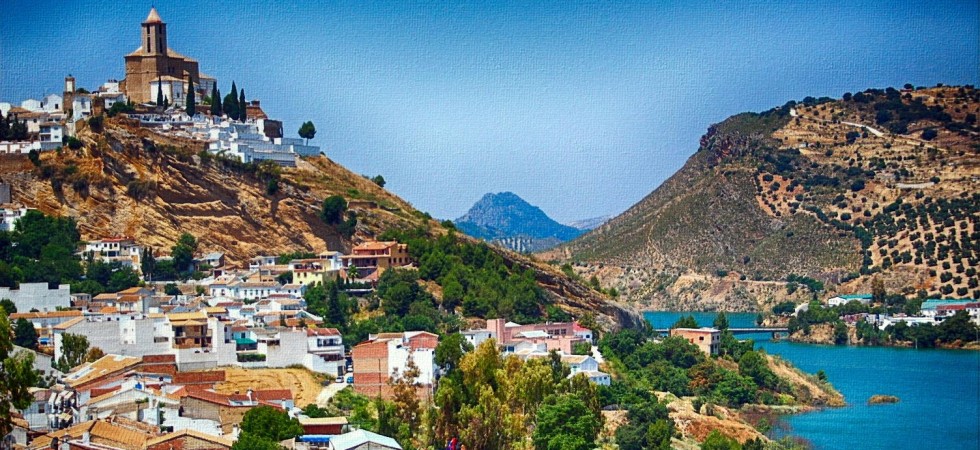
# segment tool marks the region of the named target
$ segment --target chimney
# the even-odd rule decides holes
[[[89,443],[90,441],[90,432],[87,431],[82,433],[82,442],[85,443]]]
[[[249,387],[246,394],[249,401],[250,402],[252,402],[253,398],[253,390],[250,388]]]

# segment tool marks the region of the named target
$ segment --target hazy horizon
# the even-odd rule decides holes
[[[15,0],[0,5],[0,101],[17,102],[61,91],[64,76],[74,74],[80,86],[92,89],[109,79],[124,77],[123,56],[139,46],[139,24],[154,4],[168,27],[169,47],[200,62],[201,71],[217,78],[222,92],[227,93],[233,80],[272,117],[284,120],[287,135],[295,136],[300,123],[312,119],[318,131],[313,143],[322,147],[328,156],[357,173],[385,176],[388,189],[436,217],[455,219],[486,193],[512,191],[561,223],[619,213],[644,197],[684,164],[708,126],[742,111],[760,111],[808,96],[836,96],[873,87],[948,84],[978,84],[978,2],[954,1],[924,3],[851,1],[736,2],[722,5],[673,2],[647,4],[479,2],[429,3],[332,3],[313,6],[267,0],[238,3],[153,1],[114,4]]]

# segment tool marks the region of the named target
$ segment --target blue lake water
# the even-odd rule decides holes
[[[830,381],[844,396],[849,406],[784,417],[789,433],[807,439],[818,449],[980,449],[980,352],[930,349],[924,350],[883,347],[828,346],[769,341],[769,335],[752,335],[758,346],[772,354],[781,356],[809,374],[823,369]],[[656,328],[667,328],[685,313],[663,312],[647,312],[644,317]],[[731,327],[754,327],[756,314],[732,313],[727,315]],[[867,405],[868,398],[876,394],[896,395],[900,398],[899,404]],[[693,313],[701,326],[710,326],[716,313]]]

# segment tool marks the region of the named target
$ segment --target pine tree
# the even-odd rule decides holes
[[[211,99],[211,113],[213,116],[220,117],[222,113],[222,106],[221,99],[218,87],[216,81],[213,86],[212,94]]]
[[[193,80],[189,75],[188,80],[189,91],[186,100],[186,112],[188,116],[193,117],[196,113],[196,107],[195,90]]]
[[[238,101],[239,109],[239,117],[242,122],[245,122],[247,119],[247,104],[246,104],[244,88],[240,92],[239,103]]]
[[[161,107],[164,103],[164,97],[162,87],[162,78],[158,76],[158,91],[157,95],[156,104]]]

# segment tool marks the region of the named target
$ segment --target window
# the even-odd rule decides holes
[[[699,341],[703,341],[704,339],[703,335],[702,337],[701,335],[699,338]]]

